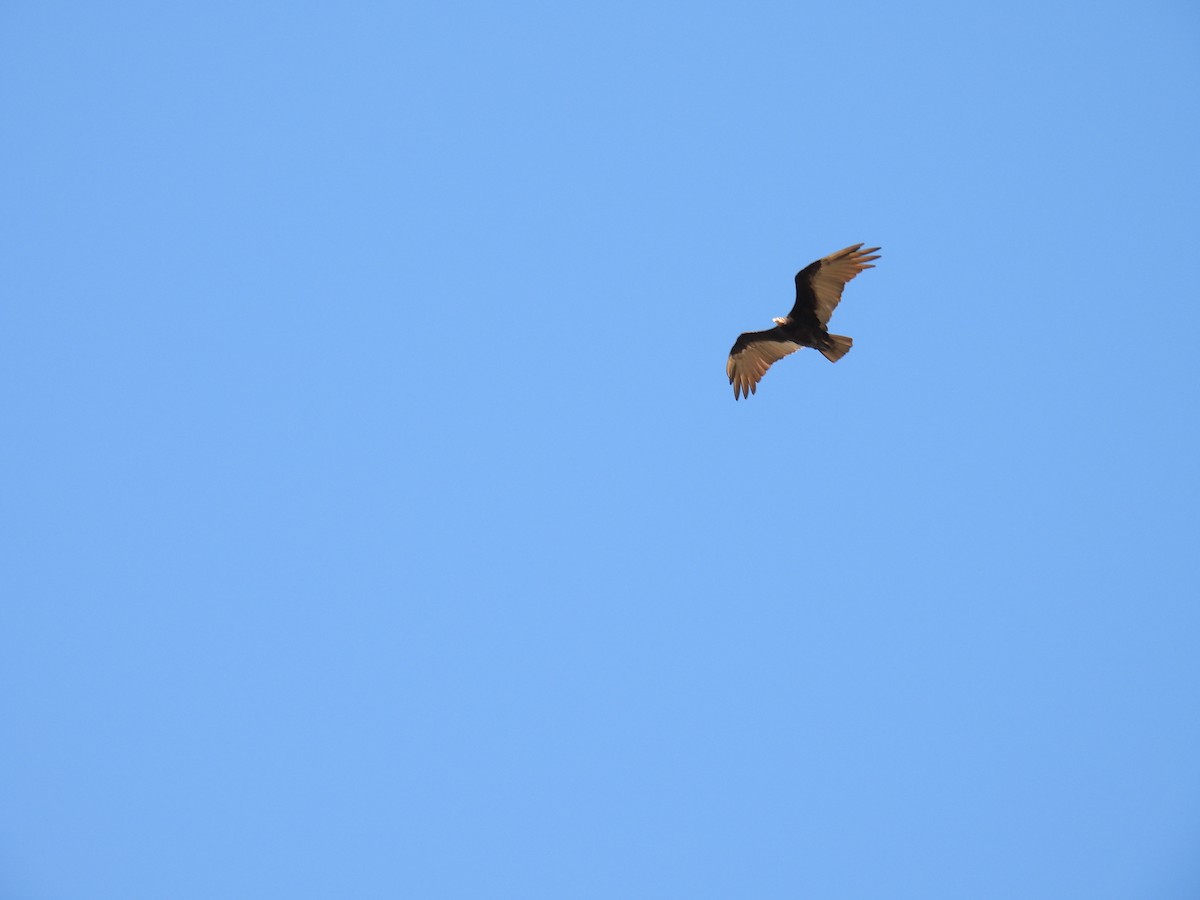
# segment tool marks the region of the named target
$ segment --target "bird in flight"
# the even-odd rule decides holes
[[[727,361],[727,372],[736,400],[756,392],[757,384],[772,364],[802,347],[817,348],[830,362],[836,362],[851,349],[852,338],[828,333],[827,324],[842,295],[843,287],[864,269],[873,268],[872,261],[878,259],[878,247],[864,249],[860,242],[812,263],[795,275],[796,301],[788,316],[774,318],[777,327],[762,331],[742,333],[735,341]]]

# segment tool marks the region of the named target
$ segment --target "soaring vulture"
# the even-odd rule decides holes
[[[860,242],[810,264],[795,275],[796,301],[787,317],[773,319],[777,326],[768,330],[742,333],[732,347],[727,363],[727,372],[736,400],[756,392],[757,384],[772,364],[802,347],[817,348],[830,362],[835,362],[847,353],[852,345],[852,338],[829,333],[826,326],[841,297],[844,285],[865,269],[872,268],[879,247],[864,249]]]

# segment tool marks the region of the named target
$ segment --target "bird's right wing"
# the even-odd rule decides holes
[[[734,390],[735,399],[755,393],[757,384],[773,363],[799,349],[801,345],[783,337],[779,327],[763,331],[742,333],[734,343],[727,361],[727,374]]]

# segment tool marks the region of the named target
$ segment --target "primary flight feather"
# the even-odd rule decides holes
[[[768,330],[742,333],[732,347],[727,363],[727,372],[736,400],[756,392],[757,384],[773,363],[802,347],[817,348],[830,362],[837,362],[852,346],[852,338],[829,333],[826,326],[841,297],[844,286],[863,270],[874,267],[871,263],[880,257],[875,254],[879,247],[864,249],[860,242],[812,263],[795,275],[796,301],[787,317],[773,319],[777,327]]]

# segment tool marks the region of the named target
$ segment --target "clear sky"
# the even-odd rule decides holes
[[[1200,12],[1194,2],[636,3],[10,2],[0,10],[0,358],[3,555],[0,584],[0,894],[6,900],[285,898],[1196,898],[1200,891]],[[809,349],[776,364],[754,397],[735,403],[724,369],[732,340],[790,309],[796,270],[857,241],[882,246],[882,260],[850,285],[831,325],[856,343],[836,367]]]

